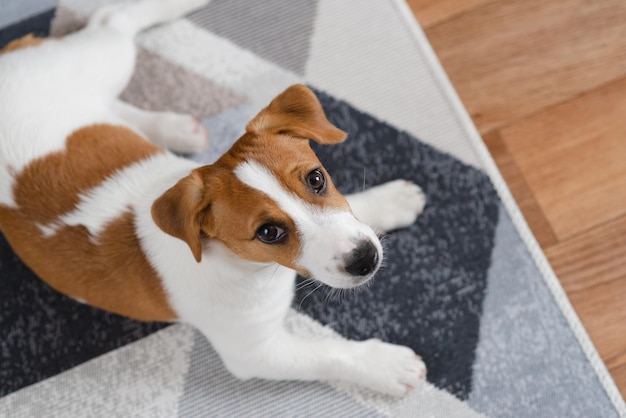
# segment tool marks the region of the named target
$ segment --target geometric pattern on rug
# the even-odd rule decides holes
[[[0,397],[64,371],[109,351],[137,340],[164,327],[165,324],[153,322],[138,322],[82,304],[52,289],[36,276],[14,253],[4,237],[0,236]]]
[[[608,417],[614,414],[609,402],[597,402],[606,396],[589,362],[571,360],[585,358],[582,350],[568,326],[565,318],[554,303],[550,293],[504,207],[500,207],[499,220],[495,235],[495,243],[480,323],[480,337],[474,364],[472,391],[468,401],[471,406],[492,416],[513,417],[561,416],[566,404],[571,416],[588,417]]]
[[[376,410],[358,402],[350,396],[342,394],[338,395],[331,386],[313,382],[263,381],[256,379],[245,381],[238,380],[223,367],[220,357],[200,333],[196,333],[189,362],[189,372],[186,378],[186,384],[179,405],[180,416],[187,417],[218,416],[226,416],[233,413],[232,404],[232,393],[237,393],[237,416],[290,416],[296,411],[303,416],[315,416],[319,411],[320,405],[324,405],[324,414],[340,417],[349,416],[381,416]]]
[[[451,153],[463,162],[482,169],[482,163],[457,118],[451,115],[450,104],[441,93],[442,86],[433,77],[432,69],[423,55],[415,52],[416,48],[415,40],[393,1],[385,0],[361,0],[357,2],[329,0],[317,0],[317,13],[314,32],[307,53],[309,57],[304,77],[308,83],[333,94],[336,98],[347,101],[357,108],[374,115],[379,119],[407,132],[442,151]]]
[[[180,393],[184,385],[189,364],[188,358],[193,342],[195,331],[192,327],[183,325],[174,325],[83,364],[23,390],[18,391],[0,399],[0,417],[20,418],[117,417],[177,417],[178,404]]]
[[[199,26],[219,36],[229,39],[241,47],[285,69],[303,76],[308,58],[308,49],[315,19],[317,5],[315,0],[281,0],[259,1],[235,0],[213,0],[204,8],[189,15],[188,19]]]
[[[197,119],[203,119],[222,112],[227,109],[238,106],[244,103],[246,99],[228,89],[223,87],[161,57],[157,54],[142,48],[138,48],[136,69],[127,87],[120,97],[125,102],[146,110],[157,111],[170,111],[179,113],[190,114]]]
[[[3,0],[2,5],[2,12],[0,15],[0,28],[7,27],[24,20],[26,18],[38,15],[47,11],[53,10],[56,4],[56,0]]]
[[[472,368],[479,331],[479,322],[498,216],[499,200],[488,178],[480,171],[421,142],[409,135],[321,92],[317,92],[329,120],[349,132],[348,140],[341,144],[329,146],[314,145],[314,149],[341,192],[354,192],[401,177],[413,181],[422,187],[427,197],[427,206],[412,226],[387,235],[385,242],[386,263],[372,284],[348,293],[346,297],[332,299],[326,287],[314,292],[315,286],[300,289],[295,305],[303,312],[329,325],[344,337],[360,340],[373,337],[408,346],[423,357],[428,367],[428,381],[466,400],[471,390]]]
[[[158,54],[144,48],[138,47],[137,52],[136,64],[132,77],[127,86],[120,96],[121,100],[142,109],[153,111],[169,111],[191,115],[200,120],[222,112],[229,108],[239,106],[247,100],[231,90],[193,72],[184,67],[163,58]],[[80,29],[86,25],[86,19],[63,7],[59,7],[52,25],[51,31],[53,36],[60,36]]]

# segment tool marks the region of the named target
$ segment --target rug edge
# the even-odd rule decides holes
[[[555,301],[571,328],[577,340],[595,372],[608,397],[620,415],[626,416],[626,404],[613,379],[601,358],[560,283],[558,279],[511,193],[504,179],[473,122],[435,53],[425,34],[405,0],[391,0],[407,25],[409,30],[415,38],[418,47],[422,52],[432,71],[433,77],[438,83],[478,156],[485,172],[491,180],[508,214],[511,218],[522,240],[527,246]]]

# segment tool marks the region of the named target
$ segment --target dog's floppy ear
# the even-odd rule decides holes
[[[320,103],[313,92],[304,85],[293,85],[278,96],[251,121],[246,128],[248,132],[257,134],[263,132],[282,134],[313,140],[322,144],[333,144],[343,142],[346,138],[347,134],[330,123],[327,119]]]
[[[208,205],[204,198],[204,183],[200,175],[194,171],[169,189],[154,202],[151,209],[153,220],[166,233],[182,240],[188,244],[197,262],[201,261],[202,254],[201,233],[202,217],[203,211]]]

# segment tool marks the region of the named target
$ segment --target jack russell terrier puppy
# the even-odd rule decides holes
[[[18,255],[49,285],[68,296],[106,310],[143,321],[184,321],[198,328],[208,339],[230,371],[240,378],[350,381],[389,395],[402,396],[425,379],[425,365],[411,349],[373,339],[360,342],[338,339],[306,340],[290,334],[283,323],[293,298],[295,272],[336,288],[351,288],[369,281],[382,263],[382,247],[374,230],[389,230],[410,225],[423,208],[425,199],[419,187],[400,179],[348,197],[340,195],[309,145],[309,138],[324,145],[342,142],[347,134],[329,123],[315,95],[301,84],[288,88],[250,121],[243,136],[215,164],[202,166],[166,151],[193,152],[207,146],[208,134],[191,116],[165,112],[147,112],[117,100],[132,75],[135,58],[134,35],[144,28],[179,17],[204,4],[205,0],[144,0],[99,8],[82,31],[57,39],[22,38],[8,45],[0,56],[0,228]]]

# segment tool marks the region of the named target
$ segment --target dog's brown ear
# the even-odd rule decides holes
[[[313,92],[304,85],[295,85],[290,87],[278,96],[251,121],[246,128],[248,132],[257,134],[263,132],[282,134],[313,140],[322,144],[333,144],[343,142],[346,138],[347,134],[333,125],[328,121],[319,101]]]
[[[204,185],[201,176],[194,171],[188,176],[182,179],[175,185],[169,189],[153,203],[151,210],[153,221],[166,233],[186,242],[190,248],[196,261],[200,262],[202,257],[201,230],[203,209],[208,205],[204,198]]]

